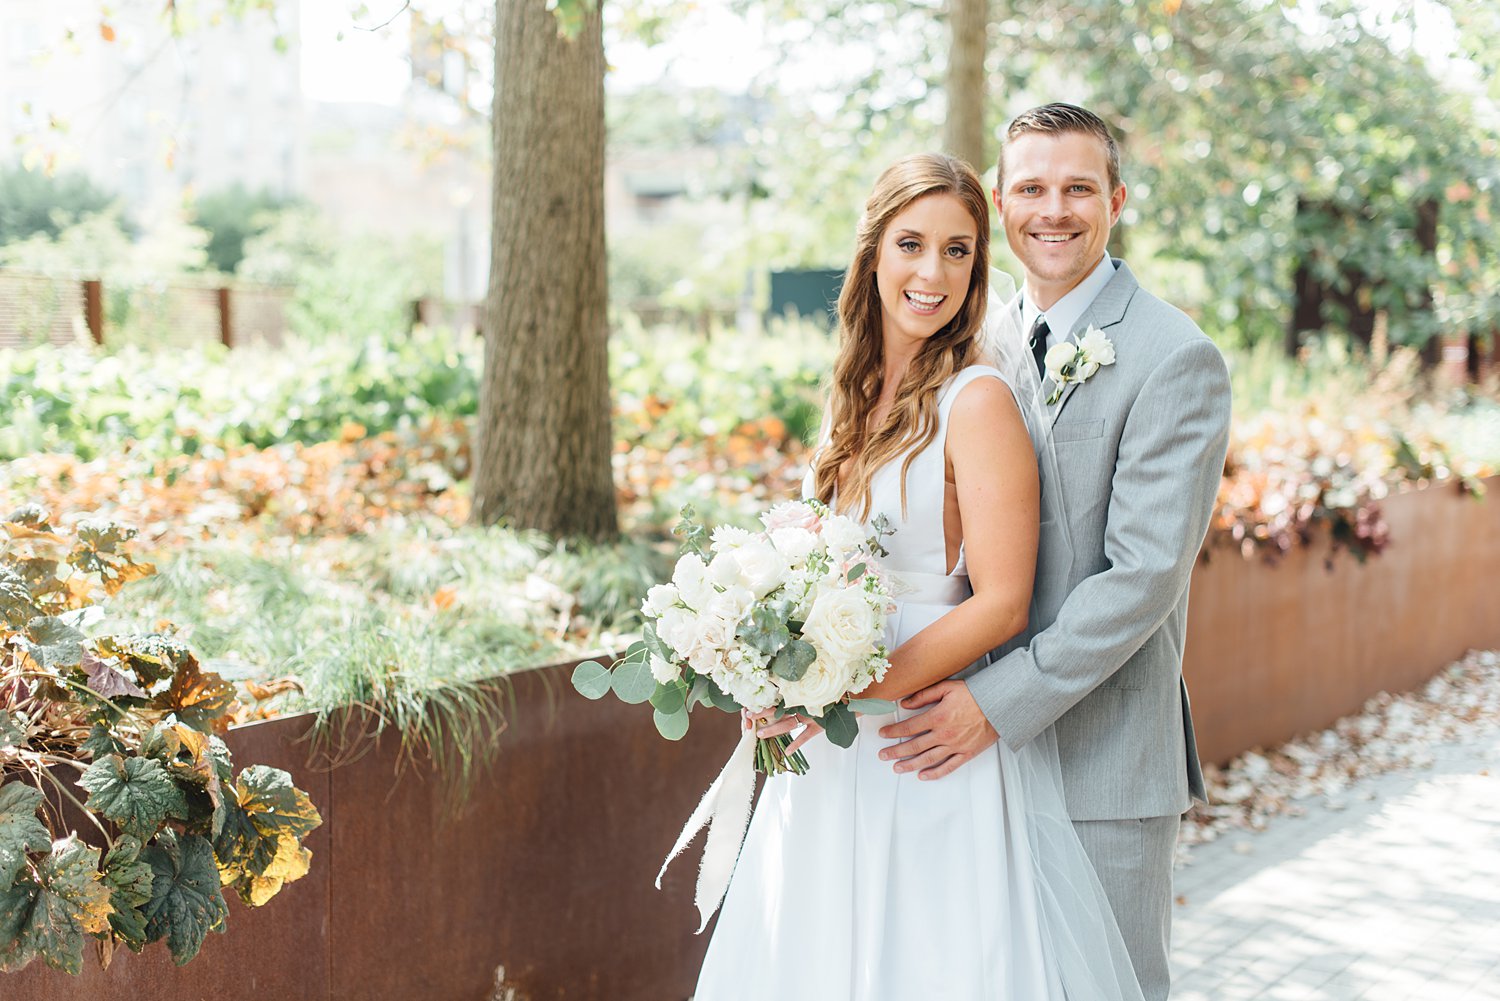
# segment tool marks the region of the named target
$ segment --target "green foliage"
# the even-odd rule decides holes
[[[74,221],[105,211],[115,197],[99,188],[83,174],[71,173],[48,174],[18,165],[0,167],[0,190],[6,194],[0,201],[0,247],[38,235],[55,238]]]
[[[196,198],[191,205],[191,220],[210,234],[206,249],[209,266],[225,274],[233,274],[244,257],[246,241],[263,233],[274,223],[276,214],[288,206],[287,200],[267,190],[252,192],[237,182],[233,187]]]
[[[226,910],[220,884],[236,887],[248,904],[264,904],[287,882],[307,873],[310,856],[300,842],[321,820],[285,772],[254,765],[235,776],[227,749],[217,735],[233,707],[233,690],[218,675],[203,671],[191,648],[170,632],[91,634],[87,626],[98,619],[96,600],[154,572],[130,554],[131,530],[104,520],[81,521],[71,537],[51,526],[45,512],[33,506],[16,511],[0,524],[0,564],[7,587],[0,637],[0,708],[6,723],[0,754],[0,970],[16,970],[36,959],[76,975],[88,936],[135,949],[164,938],[179,965],[195,956],[207,931],[222,930]],[[61,801],[71,802],[93,823],[101,844],[54,838],[67,827],[56,806]],[[209,838],[222,833],[228,815],[255,838],[253,850],[243,851],[244,837],[216,856]],[[72,769],[87,799],[81,802],[59,773]]]

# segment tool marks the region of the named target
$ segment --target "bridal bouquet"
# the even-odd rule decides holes
[[[651,702],[658,731],[667,739],[678,740],[688,731],[690,709],[702,703],[728,712],[773,713],[776,718],[796,711],[818,719],[831,742],[847,748],[857,735],[856,713],[893,712],[890,702],[850,698],[884,675],[889,665],[882,640],[891,597],[873,561],[886,553],[879,540],[890,529],[878,518],[873,537],[855,519],[835,514],[817,499],[781,503],[762,516],[763,532],[720,526],[710,535],[687,507],[675,532],[684,538],[684,550],[669,582],[651,588],[641,609],[646,619],[642,637],[612,669],[593,662],[580,664],[571,680],[580,693],[595,700],[611,692],[627,703]],[[790,734],[757,740],[754,751],[755,770],[766,774],[806,772],[807,763],[800,750],[789,755]]]

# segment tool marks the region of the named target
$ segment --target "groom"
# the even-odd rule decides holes
[[[1069,812],[1111,903],[1147,1000],[1168,998],[1172,863],[1181,816],[1204,791],[1181,669],[1190,573],[1207,530],[1223,467],[1230,420],[1230,386],[1222,354],[1188,317],[1141,288],[1124,261],[1108,257],[1105,244],[1126,200],[1117,144],[1096,114],[1068,104],[1050,104],[1021,114],[1008,127],[992,196],[1011,247],[1023,265],[1022,315],[1040,368],[1047,350],[1096,328],[1112,343],[1116,359],[1081,383],[1043,372],[1043,397],[1059,396],[1049,409],[1059,479],[1042,489],[1059,491],[1067,524],[1043,525],[1036,582],[1036,620],[994,662],[962,680],[947,680],[909,697],[903,705],[928,711],[881,729],[883,736],[900,740],[882,753],[900,769],[939,779],[1000,739],[1016,749],[1055,724]]]

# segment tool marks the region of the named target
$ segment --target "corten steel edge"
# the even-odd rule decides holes
[[[228,738],[238,766],[260,761],[289,769],[321,811],[325,823],[306,842],[314,853],[312,872],[260,909],[245,908],[231,898],[227,934],[210,934],[199,957],[177,969],[159,943],[138,956],[121,950],[105,971],[87,954],[83,974],[75,979],[34,964],[18,974],[0,975],[0,996],[7,1001],[105,1001],[282,998],[288,1001],[485,1001],[494,995],[498,966],[518,1000],[675,1001],[689,997],[708,939],[697,935],[692,895],[696,858],[681,859],[657,892],[652,880],[680,828],[737,740],[737,720],[716,711],[695,711],[692,732],[678,744],[657,736],[648,711],[610,699],[589,703],[570,689],[571,664],[518,673],[503,697],[507,718],[496,766],[480,780],[463,817],[445,821],[437,781],[409,767],[396,779],[397,740],[383,738],[370,752],[330,770],[308,766],[310,716],[291,717],[233,729]]]
[[[1338,554],[1330,571],[1325,565],[1328,541],[1325,533],[1268,566],[1258,556],[1247,562],[1231,549],[1219,549],[1195,569],[1191,585],[1184,672],[1189,688],[1202,759],[1221,764],[1254,747],[1268,747],[1326,726],[1359,709],[1373,694],[1413,690],[1470,649],[1500,649],[1500,598],[1494,587],[1500,576],[1500,476],[1486,480],[1487,498],[1477,500],[1446,484],[1390,497],[1381,504],[1392,538],[1386,550],[1361,564],[1347,553]]]

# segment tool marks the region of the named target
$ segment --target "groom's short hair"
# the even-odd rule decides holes
[[[1098,115],[1081,107],[1065,103],[1057,102],[1033,108],[1018,115],[1007,128],[1005,138],[1007,142],[1027,133],[1058,135],[1069,133],[1081,133],[1094,136],[1104,143],[1111,193],[1122,184],[1119,146],[1106,124]],[[997,188],[1003,190],[1004,152],[1002,148],[997,167]]]

